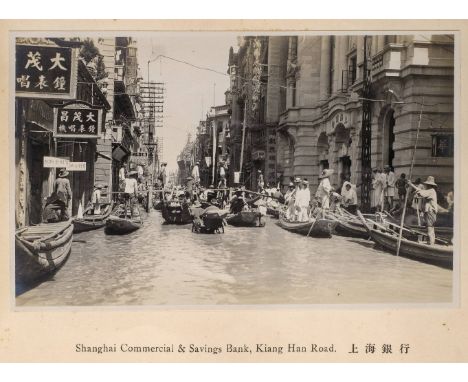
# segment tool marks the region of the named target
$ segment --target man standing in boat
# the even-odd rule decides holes
[[[423,206],[424,216],[428,234],[430,246],[435,244],[435,232],[434,225],[436,221],[437,217],[438,208],[436,187],[437,185],[433,176],[428,176],[427,180],[423,184],[425,189],[421,189],[414,184],[410,180],[408,183],[415,191],[416,195],[420,196],[423,201]]]
[[[258,173],[257,190],[258,193],[262,192],[265,186],[264,178],[261,170],[259,168]]]
[[[131,214],[133,215],[133,208],[135,200],[137,200],[138,194],[138,184],[137,180],[138,172],[136,171],[130,171],[128,174],[128,178],[125,179],[125,184],[124,197],[126,208],[130,207]]]
[[[68,209],[69,205],[69,201],[70,201],[72,197],[72,193],[69,180],[68,181],[67,177],[70,173],[65,169],[61,169],[56,180],[55,180],[53,189],[55,194],[57,198],[56,203],[59,205],[61,213],[60,219],[64,221],[69,219]]]
[[[287,190],[284,196],[284,201],[287,207],[286,212],[286,219],[290,220],[291,218],[291,209],[289,208],[291,200],[292,197],[295,190],[294,188],[294,184],[291,182],[290,182]]]
[[[97,215],[101,213],[100,201],[101,197],[101,190],[103,187],[102,185],[98,183],[99,184],[95,184],[93,193],[91,198],[91,202],[93,207],[92,211],[93,215]]]
[[[330,207],[330,192],[332,191],[332,187],[330,183],[329,178],[333,173],[333,169],[324,169],[319,177],[320,181],[315,197],[320,201],[321,205],[322,211],[328,210]]]
[[[166,169],[167,163],[162,161],[160,171],[158,178],[162,185],[163,190],[166,184]]]
[[[298,210],[298,222],[307,222],[309,219],[308,214],[308,210],[310,202],[310,197],[309,184],[307,180],[303,180],[300,186],[301,188],[296,195],[296,199],[295,204]]]
[[[384,168],[384,174],[386,181],[384,195],[386,200],[384,201],[386,202],[388,206],[388,210],[391,210],[393,207],[393,202],[395,195],[395,181],[396,183],[395,175],[391,166],[387,165]]]

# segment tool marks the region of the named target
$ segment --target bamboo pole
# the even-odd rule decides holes
[[[410,169],[408,178],[410,182],[412,178],[412,173],[414,165],[415,154],[416,152],[420,129],[423,110],[424,102],[424,96],[422,99],[421,106],[418,123],[415,142],[413,150]],[[399,256],[400,249],[403,229],[404,221],[406,213],[407,203],[409,195],[410,189],[409,186],[406,190],[403,211],[400,224],[398,240],[397,245],[396,256]]]

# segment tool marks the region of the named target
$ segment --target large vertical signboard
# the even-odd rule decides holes
[[[24,45],[16,44],[16,62],[15,89],[17,97],[55,99],[75,99],[77,87],[77,68],[78,64],[77,60],[76,53],[72,48],[50,46],[28,45]]]

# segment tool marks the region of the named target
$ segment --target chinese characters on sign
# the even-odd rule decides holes
[[[16,45],[16,71],[15,84],[16,96],[21,97],[51,98],[60,99],[70,99],[75,98],[76,89],[77,63],[71,48],[29,45]]]
[[[100,131],[101,110],[97,109],[71,108],[66,107],[56,108],[56,114],[54,123],[55,127],[54,136],[59,137],[71,137],[94,138],[98,138]]]

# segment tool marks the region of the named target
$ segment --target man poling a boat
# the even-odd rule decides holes
[[[130,171],[127,178],[125,178],[125,187],[123,195],[126,211],[129,207],[130,209],[131,216],[133,216],[133,210],[135,202],[138,196],[138,185],[137,181],[138,171]]]
[[[100,202],[101,198],[101,191],[103,187],[103,185],[99,183],[95,184],[91,199],[92,209],[93,216],[101,213],[101,206]]]
[[[320,182],[315,195],[320,202],[323,213],[330,208],[330,192],[332,191],[332,187],[330,183],[329,177],[335,172],[331,169],[326,169],[322,171],[320,177],[319,175]]]
[[[421,189],[414,184],[410,181],[408,181],[408,185],[414,189],[416,194],[417,195],[422,198],[424,216],[428,234],[430,246],[435,244],[435,232],[434,225],[436,221],[437,217],[438,208],[437,197],[437,193],[436,191],[437,185],[433,176],[428,176],[427,180],[423,184],[425,189]]]

